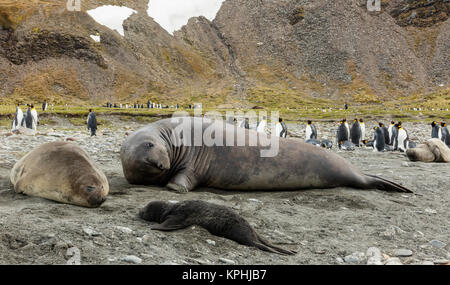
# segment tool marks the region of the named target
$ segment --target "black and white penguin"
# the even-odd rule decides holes
[[[42,110],[45,111],[47,110],[48,105],[46,101],[44,101],[42,105]]]
[[[389,144],[390,142],[389,134],[388,130],[385,126],[384,123],[380,122],[379,121],[379,126],[382,130],[385,140],[385,144]]]
[[[315,139],[309,139],[305,141],[306,143],[314,145],[319,147],[321,146],[321,142],[319,140]]]
[[[386,147],[385,141],[385,137],[383,131],[381,127],[374,127],[374,139],[373,144],[374,152],[379,151],[377,152],[381,152],[385,150],[385,145]]]
[[[339,145],[339,148],[342,150],[351,151],[355,150],[355,146],[352,142],[347,140],[348,141],[341,141]]]
[[[333,142],[327,139],[323,139],[325,140],[322,140],[321,145],[321,147],[328,149],[332,149],[333,145]]]
[[[442,135],[441,139],[449,148],[450,146],[450,135],[448,130],[447,125],[445,122],[441,122],[441,131]]]
[[[315,125],[313,125],[311,120],[308,120],[307,123],[305,132],[306,134],[306,140],[311,139],[317,139],[317,131]]]
[[[441,128],[437,122],[435,121],[434,120],[431,124],[432,130],[431,134],[431,138],[436,138],[441,139],[441,137],[439,137],[440,133],[442,137],[442,133],[440,129]]]
[[[343,119],[343,122],[344,124],[347,129],[347,139],[345,140],[350,140],[350,128],[348,122],[347,124],[347,119]]]
[[[149,99],[147,103],[147,108],[150,109],[152,105],[151,101]]]
[[[398,131],[397,146],[398,150],[399,150],[402,152],[406,152],[406,151],[409,147],[409,142],[408,144],[409,138],[407,131],[402,127],[401,122],[399,122],[398,127]]]
[[[359,119],[361,131],[361,141],[365,141],[366,139],[365,130],[366,132],[365,124],[363,120],[364,119]]]
[[[91,109],[89,109],[89,114],[87,120],[87,125],[88,131],[92,132],[91,133],[91,136],[96,136],[97,124],[96,116],[94,111]]]
[[[31,113],[31,105],[27,104],[28,109],[27,107],[26,115],[24,116],[25,126],[26,128],[30,128],[31,130],[32,126],[33,120]]]
[[[37,111],[36,110],[34,106],[35,105],[31,105],[31,110],[30,110],[32,122],[31,120],[31,129],[36,130],[37,130],[37,126],[39,122],[38,117]]]
[[[12,125],[11,130],[13,130],[17,129],[22,126],[23,120],[24,117],[23,112],[20,107],[20,104],[17,104],[16,108],[16,112],[14,118],[12,122]]]
[[[393,140],[392,138],[395,125],[395,122],[393,121],[391,121],[391,123],[389,127],[388,126],[389,142],[388,144],[390,145],[393,145]]]
[[[259,122],[258,122],[256,130],[261,133],[266,133],[267,121],[267,119],[265,115],[262,120]]]
[[[359,147],[361,143],[362,138],[361,137],[361,129],[359,121],[355,117],[350,133],[351,141],[355,146]]]
[[[336,140],[336,144],[340,146],[343,141],[347,141],[349,136],[348,130],[343,120],[341,120],[339,125],[337,129]]]

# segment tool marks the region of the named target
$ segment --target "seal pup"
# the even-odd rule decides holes
[[[203,201],[195,200],[189,200],[177,203],[170,203],[162,201],[155,201],[151,202],[145,207],[138,212],[141,219],[156,223],[150,226],[151,230],[169,231],[183,229],[193,225],[198,225],[208,230],[211,234],[233,240],[243,245],[255,247],[262,250],[283,255],[292,255],[296,253],[295,251],[283,249],[271,244],[260,236],[247,221],[234,211],[227,207]]]
[[[419,144],[417,147],[409,149],[406,152],[408,159],[412,161],[433,162],[450,162],[450,150],[440,139],[434,138],[429,140],[422,144]]]
[[[109,186],[107,178],[97,165],[93,162],[85,151],[77,145],[69,142],[51,142],[42,145],[31,151],[16,163],[11,171],[10,180],[14,187],[15,192],[44,198],[58,202],[88,207],[98,207],[104,202],[109,191]]]
[[[228,190],[283,190],[318,189],[340,187],[349,187],[363,189],[377,189],[389,191],[412,192],[404,187],[381,178],[361,173],[359,169],[352,165],[339,155],[308,144],[300,140],[278,138],[233,126],[222,121],[206,119],[198,117],[178,117],[158,121],[147,125],[128,136],[122,144],[120,156],[125,177],[130,184],[166,186],[170,189],[182,193],[188,192],[200,186],[210,187]],[[255,141],[255,146],[246,145],[238,146],[239,138]],[[276,154],[262,156],[262,152],[275,145]],[[215,142],[205,142],[201,137],[211,136],[214,132]],[[268,147],[265,142],[270,141],[274,142]]]

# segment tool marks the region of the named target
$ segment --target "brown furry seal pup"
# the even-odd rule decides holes
[[[121,148],[121,158],[124,174],[129,183],[133,184],[166,186],[170,189],[180,192],[188,192],[199,186],[233,190],[296,190],[300,189],[346,187],[365,189],[377,189],[389,191],[412,192],[400,185],[378,177],[361,173],[359,169],[352,165],[339,155],[305,143],[301,141],[275,137],[227,124],[222,121],[195,117],[177,117],[179,118],[164,119],[143,127],[127,137]],[[276,150],[276,155],[263,157],[263,151],[270,147]],[[248,145],[240,146],[239,139],[243,136]],[[209,136],[218,144],[211,143]],[[249,143],[256,140],[255,147]],[[199,137],[196,132],[200,132],[200,141],[196,141]],[[209,139],[201,141],[202,136]],[[267,141],[272,143],[268,148]]]
[[[433,162],[450,162],[450,148],[446,146],[444,142],[436,138],[434,138],[429,140],[422,144],[419,144],[416,148],[408,149],[406,152],[407,157],[412,161]]]
[[[157,223],[150,226],[152,230],[169,231],[181,229],[194,225],[200,226],[204,228],[214,235],[230,239],[244,245],[256,247],[262,250],[274,253],[286,255],[291,255],[297,253],[294,251],[283,249],[273,245],[259,236],[247,221],[231,209],[227,207],[207,202],[195,200],[190,200],[177,203],[172,203],[161,201],[156,201],[150,202],[147,206],[140,210],[139,215],[142,219]]]
[[[11,171],[10,179],[14,187],[15,192],[32,196],[36,196],[64,203],[88,207],[98,207],[104,202],[109,191],[109,186],[108,181],[105,175],[82,148],[75,144],[67,142],[51,142],[42,145],[31,151],[16,163]]]

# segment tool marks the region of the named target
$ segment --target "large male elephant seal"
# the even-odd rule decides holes
[[[414,148],[408,149],[406,152],[407,157],[412,161],[433,162],[450,162],[450,148],[446,146],[446,144],[439,139],[435,138],[429,140],[422,144],[421,144]]]
[[[305,143],[299,140],[276,138],[251,130],[246,130],[223,122],[200,118],[183,117],[161,120],[143,127],[132,134],[126,139],[121,148],[121,159],[125,177],[132,184],[167,186],[170,189],[180,192],[187,192],[199,186],[203,186],[235,190],[292,190],[314,188],[348,187],[366,189],[379,189],[389,191],[412,192],[404,187],[376,176],[365,175],[339,155]],[[278,155],[271,157],[262,157],[262,151],[270,137],[270,142],[278,142]],[[246,142],[257,140],[256,146],[237,146],[242,135]],[[210,137],[217,142],[222,142],[224,146],[219,146],[208,141],[202,141],[202,134],[204,139]],[[230,146],[230,142],[234,142],[234,146]]]
[[[202,201],[193,200],[191,201],[185,201],[174,204],[162,201],[156,201],[150,202],[147,206],[140,210],[139,215],[142,219],[156,223],[150,226],[152,230],[169,231],[183,229],[193,225],[197,225],[206,229],[212,234],[230,239],[244,245],[256,247],[265,251],[286,255],[291,255],[296,253],[295,251],[287,250],[273,245],[258,235],[248,222],[234,211],[224,206],[219,205]]]
[[[64,203],[88,207],[98,207],[104,202],[109,191],[109,186],[107,178],[97,165],[93,162],[85,151],[77,145],[69,142],[51,142],[42,145],[31,151],[17,162],[11,171],[10,179],[14,187],[15,192],[32,196],[36,196]]]

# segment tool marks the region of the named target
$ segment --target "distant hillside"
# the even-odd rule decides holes
[[[0,100],[5,103],[50,100],[56,103],[69,102],[80,103],[113,101],[132,102],[149,98],[180,104],[201,101],[210,106],[228,105],[239,106],[279,106],[280,102],[287,106],[295,106],[309,100],[326,100],[374,103],[397,98],[415,98],[420,94],[434,93],[443,95],[442,88],[448,88],[450,75],[450,25],[448,19],[450,11],[450,0],[382,0],[382,12],[367,12],[366,0],[226,0],[212,23],[204,17],[193,18],[172,36],[159,26],[146,12],[148,1],[107,0],[99,1],[82,0],[82,12],[66,11],[66,1],[52,0],[0,0]],[[125,37],[93,20],[86,11],[106,4],[123,5],[138,11],[124,22]],[[98,35],[102,41],[96,43],[90,35]]]

